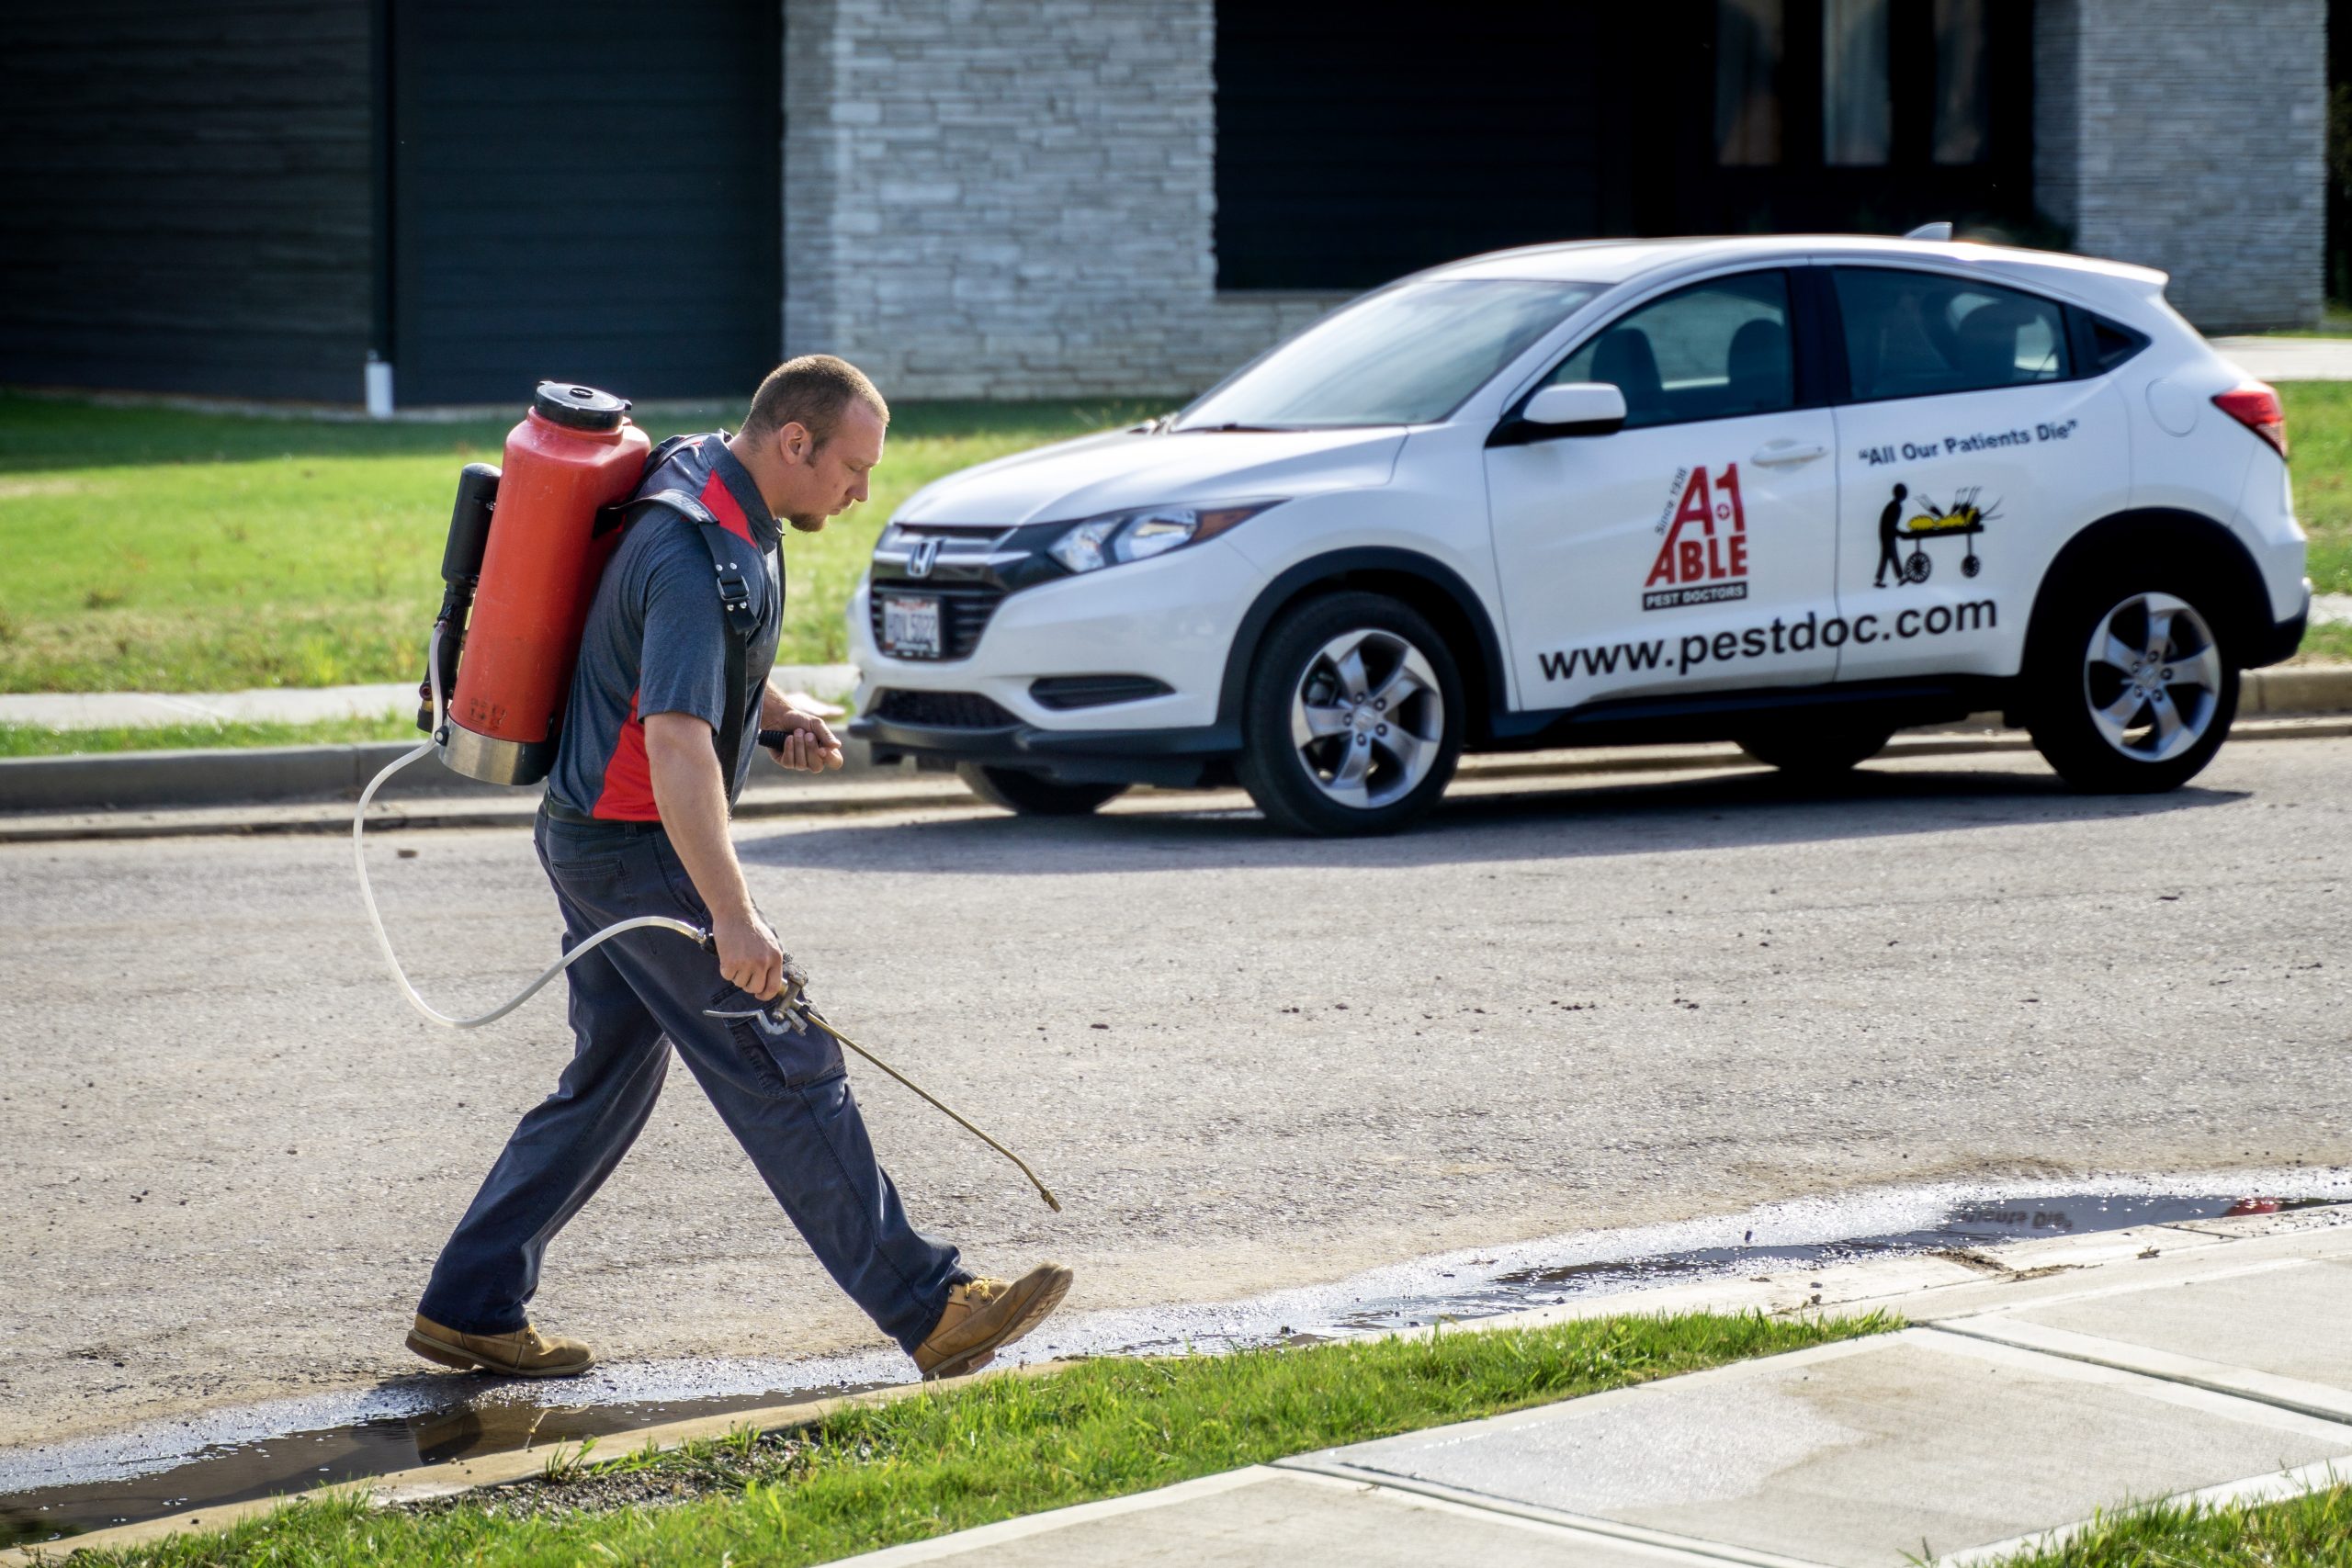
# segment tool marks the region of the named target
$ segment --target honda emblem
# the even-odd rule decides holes
[[[917,541],[908,559],[907,570],[910,578],[918,580],[927,578],[934,567],[942,541],[936,537],[928,537]]]

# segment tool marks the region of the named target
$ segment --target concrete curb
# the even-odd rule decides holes
[[[172,804],[114,809],[83,807],[0,814],[0,843],[345,832],[351,824],[350,805],[376,764],[350,767],[356,780],[329,796],[284,803]],[[735,812],[739,822],[788,817],[861,815],[930,809],[983,809],[953,777],[869,765],[817,780],[781,782],[747,793]],[[1506,793],[1511,784],[1587,776],[1705,772],[1758,767],[1727,744],[1702,746],[1602,749],[1465,759],[1455,780],[1461,795]],[[431,802],[379,797],[370,809],[369,826],[383,829],[528,827],[537,812],[538,793],[499,789],[443,773],[449,787],[426,791]],[[1890,761],[2031,750],[2031,741],[2021,733],[1987,728],[1978,731],[1924,732],[1897,738],[1880,756]],[[2242,721],[2233,732],[2235,742],[2352,737],[2352,714],[2343,717],[2288,717]],[[234,763],[240,752],[175,752],[152,755],[202,758]],[[1214,795],[1216,792],[1147,790],[1144,798]],[[331,757],[319,776],[343,777]],[[10,762],[0,762],[0,787],[6,784]],[[370,748],[317,748],[326,754]]]
[[[2352,713],[2352,665],[2316,665],[2292,668],[2271,668],[2244,672],[2239,712],[2242,716]]]

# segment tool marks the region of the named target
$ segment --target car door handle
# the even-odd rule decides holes
[[[1770,467],[1789,466],[1812,461],[1828,455],[1826,446],[1820,444],[1793,444],[1773,443],[1755,453],[1750,459],[1755,464]]]

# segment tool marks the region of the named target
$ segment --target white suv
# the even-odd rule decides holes
[[[2301,638],[2309,596],[2277,396],[2220,357],[2165,301],[2156,271],[1969,243],[1786,237],[1548,245],[1495,254],[1418,274],[1361,299],[1255,361],[1175,416],[982,465],[925,487],[891,519],[850,609],[863,737],[881,754],[952,761],[985,797],[1023,812],[1089,811],[1132,783],[1240,782],[1276,825],[1316,834],[1391,829],[1442,793],[1461,751],[1726,738],[1781,768],[1828,773],[1872,755],[1896,728],[2005,709],[2069,783],[2099,792],[2172,789],[2206,765],[2232,724],[2241,670],[2286,658]]]

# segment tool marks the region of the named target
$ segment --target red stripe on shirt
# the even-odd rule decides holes
[[[746,514],[718,473],[714,471],[707,479],[698,497],[702,504],[711,512],[727,530],[747,542],[753,542],[753,537]]]
[[[627,716],[621,726],[615,748],[604,769],[603,786],[590,815],[598,819],[648,822],[661,819],[650,783],[650,767],[643,726],[638,712],[639,694],[633,692]]]

